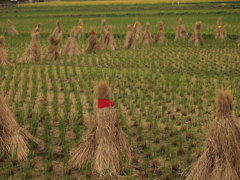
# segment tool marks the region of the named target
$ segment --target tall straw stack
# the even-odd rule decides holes
[[[120,163],[120,157],[123,156],[130,160],[131,160],[131,150],[125,135],[121,128],[121,124],[116,110],[113,106],[110,106],[99,109],[99,108],[95,110],[92,120],[88,125],[88,129],[86,134],[85,134],[79,147],[76,148],[71,151],[70,163],[73,168],[81,168],[88,163],[91,162],[92,169],[92,173],[96,175],[101,179],[105,179],[107,175],[116,178],[118,177],[121,170]],[[98,88],[98,99],[110,99],[110,90],[106,82],[100,82]]]
[[[88,41],[87,52],[91,53],[95,53],[100,51],[104,49],[104,46],[103,48],[101,44],[100,44],[96,34],[93,28],[91,28],[90,35],[88,39]]]
[[[31,40],[29,44],[25,50],[23,54],[18,60],[20,62],[25,62],[32,61],[37,62],[37,60],[40,60],[40,24],[38,24],[31,33]]]
[[[3,97],[0,96],[0,147],[0,152],[2,152],[4,156],[5,155],[10,156],[15,159],[20,161],[26,159],[29,151],[28,142],[32,141],[38,144],[37,140],[31,136],[31,135],[18,125],[13,114],[5,101]]]
[[[50,35],[48,39],[50,44],[48,48],[48,53],[47,51],[46,59],[48,60],[52,59],[55,60],[59,58],[60,54],[58,50],[58,45],[60,42],[62,38],[62,32],[61,27],[59,21],[57,21],[56,26],[56,27],[52,33]]]
[[[69,35],[69,37],[66,41],[65,46],[63,51],[63,55],[72,56],[76,55],[76,56],[80,54],[80,52],[77,42],[75,38],[75,29],[72,29]]]
[[[222,25],[222,19],[220,16],[217,21],[217,26],[215,34],[215,39],[221,39],[222,40],[226,38],[226,35],[224,29]]]
[[[83,26],[83,20],[81,19],[79,19],[79,23],[78,24],[75,28],[74,36],[78,38],[78,39],[84,35]]]
[[[153,43],[153,39],[150,31],[150,24],[148,21],[146,24],[146,29],[143,35],[142,41],[141,44],[144,45],[151,45]]]
[[[240,151],[240,130],[235,119],[232,114],[232,105],[233,97],[229,91],[219,91],[216,99],[217,105],[216,117],[211,124],[205,140],[204,150],[201,156],[193,166],[191,172],[187,178],[187,180],[210,180],[214,179],[218,180],[222,179],[231,180],[236,180],[240,179],[240,161],[239,157]]]
[[[174,41],[178,40],[179,39],[185,39],[187,36],[186,29],[185,31],[185,26],[181,17],[180,19],[179,17],[178,22],[175,38]]]
[[[141,38],[142,36],[142,26],[140,22],[139,23],[138,19],[135,19],[135,21],[133,27],[133,32],[134,36],[136,39],[137,40]]]
[[[124,47],[127,48],[135,47],[135,40],[134,33],[133,33],[131,25],[128,25],[128,29],[125,39],[124,43]]]
[[[199,21],[198,21],[195,23],[194,32],[191,36],[189,40],[190,43],[194,43],[196,46],[201,45],[203,45],[203,39],[201,33],[201,24],[203,24]]]
[[[101,26],[101,36],[104,40],[108,32],[108,28],[107,24],[106,19],[102,19]]]
[[[11,35],[19,35],[19,33],[16,29],[12,21],[11,20],[7,20],[7,24],[8,34]]]
[[[116,45],[114,37],[112,33],[112,28],[113,27],[109,26],[107,28],[108,31],[104,39],[104,48],[111,50],[116,50]]]
[[[158,24],[159,28],[158,32],[155,37],[154,42],[157,43],[164,43],[168,40],[167,39],[165,36],[165,32],[164,25],[163,21],[160,21]]]

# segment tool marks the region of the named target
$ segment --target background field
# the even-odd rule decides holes
[[[97,82],[104,78],[108,79],[112,90],[112,98],[116,104],[122,124],[124,130],[127,134],[133,150],[133,162],[131,167],[124,167],[128,180],[130,177],[137,179],[183,179],[190,166],[197,158],[202,151],[204,136],[211,121],[215,116],[215,94],[218,88],[230,88],[235,96],[234,107],[235,116],[240,117],[240,94],[239,90],[240,70],[240,48],[235,44],[240,28],[240,2],[207,3],[194,3],[175,5],[169,4],[107,5],[92,6],[88,5],[80,6],[65,6],[60,8],[53,6],[9,8],[0,10],[0,34],[5,35],[6,40],[5,44],[12,67],[4,68],[0,67],[0,94],[5,96],[14,112],[19,124],[27,129],[35,136],[44,141],[45,149],[31,152],[27,161],[18,163],[13,162],[9,159],[0,159],[0,179],[12,178],[17,179],[74,179],[79,178],[90,179],[90,166],[80,170],[67,171],[69,150],[77,145],[86,129],[84,123],[91,118],[95,103],[94,88]],[[92,26],[99,32],[102,18],[106,18],[108,23],[112,25],[119,49],[113,52],[106,51],[96,54],[89,54],[85,52],[88,34],[78,41],[81,52],[80,56],[69,59],[65,57],[55,62],[45,61],[44,56],[47,50],[49,33],[54,29],[56,20],[60,20],[64,33],[64,38],[60,45],[62,49],[69,32],[78,22],[79,17],[84,20],[84,29],[87,33]],[[137,16],[144,28],[147,21],[151,22],[153,35],[158,31],[157,22],[163,20],[169,42],[163,45],[156,45],[127,50],[122,47],[128,24],[132,24]],[[30,40],[30,32],[38,22],[42,24],[41,43],[42,60],[37,63],[17,64],[16,60],[23,52]],[[202,20],[202,32],[205,40],[203,47],[194,47],[186,41],[173,42],[178,17],[183,18],[188,34],[193,31],[194,21]],[[216,20],[220,15],[223,19],[223,23],[229,39],[222,42],[214,39],[214,33],[216,26]],[[11,19],[20,33],[20,36],[8,36],[6,32],[6,19]]]

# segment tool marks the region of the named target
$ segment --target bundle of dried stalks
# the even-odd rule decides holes
[[[80,50],[79,50],[77,42],[74,35],[75,33],[75,29],[72,29],[69,35],[69,37],[66,41],[65,46],[63,51],[63,55],[74,56],[74,55],[78,55],[80,54]]]
[[[120,156],[125,156],[129,160],[131,160],[131,150],[126,137],[124,133],[121,128],[121,124],[119,119],[115,108],[111,106],[96,109],[91,123],[88,124],[88,130],[83,138],[81,143],[79,147],[71,151],[70,165],[74,168],[81,168],[87,163],[92,162],[92,170],[93,174],[97,175],[100,179],[104,179],[107,176],[111,176],[117,178],[121,170],[120,163]],[[100,82],[98,89],[98,99],[102,99],[104,100],[109,99],[110,95],[110,90],[108,86],[105,82]]]
[[[6,56],[6,52],[4,48],[4,36],[0,36],[0,65],[5,66],[7,66],[11,64],[7,61]]]
[[[201,23],[202,22],[198,21],[195,23],[194,32],[191,36],[189,40],[189,42],[193,43],[197,46],[199,45],[203,45],[203,39],[201,33]]]
[[[179,17],[178,22],[175,38],[174,41],[178,40],[179,38],[184,39],[188,36],[187,35],[185,28],[185,24],[184,26],[183,21],[181,17],[180,19]]]
[[[138,19],[135,19],[135,21],[133,27],[133,32],[134,36],[136,39],[137,40],[141,38],[142,36],[142,26],[140,22],[139,23]]]
[[[146,24],[146,29],[143,35],[142,41],[141,44],[144,45],[151,45],[153,42],[152,36],[150,30],[150,24],[148,21]]]
[[[91,53],[95,53],[104,49],[104,46],[103,48],[101,44],[100,44],[96,34],[93,28],[91,28],[91,30],[90,35],[88,39],[88,43],[87,52]]]
[[[217,26],[215,34],[215,39],[221,39],[222,40],[226,38],[226,35],[224,29],[222,25],[222,19],[220,16],[217,21]]]
[[[52,33],[50,34],[49,39],[50,44],[48,48],[48,51],[46,57],[47,60],[54,59],[54,60],[58,59],[59,56],[58,45],[60,42],[62,38],[62,32],[61,27],[59,21],[57,21],[56,26],[56,27]]]
[[[39,25],[35,28],[34,29],[31,34],[31,38],[32,38],[29,45],[28,46],[25,50],[23,54],[18,60],[20,62],[30,61],[34,60],[36,63],[39,58],[40,60],[40,25]]]
[[[208,132],[206,137],[204,151],[198,160],[192,168],[191,172],[187,178],[187,180],[218,180],[222,179],[231,180],[236,180],[240,179],[240,162],[239,158],[240,150],[240,130],[236,120],[232,114],[232,103],[233,99],[231,93],[228,91],[220,91],[218,94],[216,101],[217,101],[217,110],[216,117],[211,124]]]
[[[128,29],[124,43],[124,47],[127,48],[135,47],[135,40],[134,33],[133,33],[131,25],[128,25]]]
[[[12,21],[11,20],[7,20],[7,24],[8,32],[9,35],[19,35],[19,33],[16,29]]]
[[[104,40],[108,32],[108,28],[107,24],[106,19],[102,19],[101,26],[101,36]]]
[[[83,20],[81,19],[79,19],[79,23],[78,24],[75,28],[74,36],[78,38],[78,39],[84,35],[83,28]]]
[[[164,25],[163,21],[161,21],[158,23],[159,29],[159,30],[156,36],[155,37],[154,42],[156,43],[160,42],[158,43],[163,43],[167,41],[167,38],[165,36],[165,31],[163,25]]]
[[[105,37],[104,42],[104,48],[111,50],[116,50],[116,45],[114,37],[112,33],[112,28],[113,27],[109,26],[107,28],[108,31]]]
[[[10,155],[12,158],[16,158],[16,160],[22,160],[26,159],[29,151],[28,142],[32,141],[37,144],[40,143],[36,139],[32,137],[29,133],[19,126],[16,121],[14,116],[9,107],[5,101],[3,97],[0,96],[0,152],[2,152],[4,156],[5,155]]]

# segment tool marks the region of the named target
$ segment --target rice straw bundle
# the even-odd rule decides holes
[[[84,20],[80,19],[79,20],[78,26],[75,27],[75,33],[74,31],[75,34],[73,35],[79,39],[82,35],[83,37],[84,32],[83,31],[83,21]]]
[[[136,39],[137,40],[141,38],[142,36],[142,26],[140,22],[139,23],[138,19],[135,19],[135,21],[133,27],[133,32],[134,36]]]
[[[163,25],[164,25],[163,21],[161,21],[158,23],[159,29],[159,30],[155,37],[154,42],[156,43],[160,42],[158,43],[163,43],[167,41],[167,38],[165,36],[165,31]]]
[[[106,19],[102,19],[101,26],[101,35],[104,40],[105,38],[106,34],[107,36],[108,30]]]
[[[91,53],[95,53],[99,51],[103,50],[103,46],[102,48],[101,45],[98,40],[97,36],[93,28],[91,28],[91,30],[90,35],[88,39],[88,43],[87,52]]]
[[[58,44],[59,44],[62,38],[62,32],[61,27],[59,22],[57,20],[56,27],[52,33],[50,34],[49,39],[50,44],[48,48],[48,51],[46,57],[47,60],[53,59],[56,60],[59,56],[58,48]]]
[[[191,36],[189,40],[190,43],[194,43],[196,46],[201,45],[203,45],[203,39],[201,33],[201,23],[202,22],[198,21],[195,23],[194,32]]]
[[[73,56],[75,55],[79,55],[80,53],[80,51],[76,40],[74,35],[75,33],[75,29],[72,29],[69,35],[69,37],[66,41],[66,43],[63,51],[63,55]]]
[[[142,45],[151,45],[153,42],[152,36],[150,30],[150,24],[148,21],[146,24],[146,29],[143,35],[142,42],[141,41]]]
[[[134,33],[133,33],[131,25],[128,25],[128,29],[124,43],[124,47],[127,48],[135,47],[135,40]]]
[[[19,59],[18,61],[21,62],[30,61],[34,60],[36,63],[37,61],[40,57],[40,39],[39,41],[40,37],[40,25],[39,25],[35,28],[34,29],[31,34],[31,38],[32,38],[29,45],[28,46],[25,50],[23,54]]]
[[[11,64],[7,61],[6,56],[6,52],[4,48],[4,36],[0,36],[0,65],[5,66],[7,66]]]
[[[226,38],[226,35],[224,29],[222,25],[222,19],[220,16],[217,21],[217,26],[215,34],[215,39],[221,39],[222,40]]]
[[[93,174],[97,175],[101,179],[106,178],[106,172],[111,176],[117,178],[121,170],[120,163],[120,158],[123,154],[128,160],[131,160],[131,150],[125,135],[121,128],[121,124],[119,119],[115,108],[111,106],[106,106],[102,108],[95,109],[94,115],[92,120],[93,121],[89,123],[87,132],[83,138],[81,143],[79,147],[71,151],[70,163],[73,168],[81,168],[89,162],[92,162],[92,170]],[[110,96],[110,91],[108,85],[104,82],[100,82],[98,89],[98,99],[107,100]]]
[[[184,26],[183,21],[181,17],[180,19],[179,17],[178,22],[175,38],[174,41],[178,40],[180,38],[184,39],[188,36],[187,35],[185,28],[185,24]]]
[[[116,50],[116,45],[114,37],[112,33],[112,28],[113,27],[109,26],[107,28],[108,31],[105,37],[104,41],[104,45],[106,49],[112,50]]]
[[[29,151],[28,145],[28,141],[32,141],[38,144],[37,140],[31,136],[31,135],[18,125],[13,114],[5,101],[3,97],[0,96],[0,152],[2,152],[4,156],[5,155],[10,155],[11,157],[15,157],[17,158],[15,159],[20,161],[26,159]]]
[[[19,33],[16,29],[12,21],[11,20],[7,20],[7,24],[8,32],[9,35],[19,35]]]
[[[240,151],[240,130],[235,119],[232,114],[232,105],[233,97],[229,91],[220,91],[218,94],[216,101],[217,101],[217,110],[216,117],[211,124],[205,140],[204,151],[192,168],[191,172],[187,178],[187,180],[219,180],[223,179],[230,180],[236,180],[240,179],[240,161],[239,157]]]

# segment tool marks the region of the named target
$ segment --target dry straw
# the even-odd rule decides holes
[[[217,26],[215,34],[215,39],[221,39],[222,40],[226,38],[226,35],[224,29],[222,25],[222,19],[220,16],[217,21]]]
[[[114,37],[112,33],[112,27],[110,26],[107,27],[107,32],[104,39],[104,48],[111,50],[116,50],[116,45]]]
[[[36,62],[37,62],[38,59],[40,59],[40,24],[38,24],[33,30],[31,33],[31,40],[29,44],[25,50],[23,54],[18,60],[19,62],[32,61],[32,60]]]
[[[135,21],[133,27],[133,32],[134,36],[137,40],[142,37],[142,26],[140,22],[139,23],[138,19],[135,19]]]
[[[74,32],[75,30],[74,35],[74,36],[78,38],[78,39],[84,35],[83,26],[83,20],[81,19],[79,19],[79,22],[77,26],[76,25]]]
[[[22,160],[26,159],[29,151],[28,142],[31,141],[36,142],[34,143],[39,144],[38,140],[37,140],[31,136],[31,135],[18,125],[13,114],[5,101],[3,97],[0,96],[0,147],[0,152],[2,152],[4,156],[5,155],[11,156],[12,158],[16,158],[16,160]]]
[[[166,36],[165,38],[165,33],[164,26],[162,25],[164,25],[163,21],[160,21],[158,24],[159,28],[158,32],[155,37],[154,42],[157,43],[165,43],[167,40]]]
[[[108,32],[108,28],[107,24],[106,19],[102,19],[101,26],[101,36],[104,40]]]
[[[196,46],[201,45],[203,45],[203,39],[201,33],[201,24],[203,24],[199,21],[198,21],[195,23],[194,32],[191,36],[189,40],[190,43],[194,43]]]
[[[8,32],[9,35],[19,35],[19,33],[16,29],[12,21],[11,20],[7,20],[7,24]]]
[[[135,40],[134,33],[133,33],[131,25],[128,25],[128,29],[124,43],[124,47],[127,48],[135,47]]]
[[[223,179],[230,180],[236,180],[240,179],[240,161],[239,157],[240,151],[240,132],[239,127],[235,119],[232,114],[232,105],[233,97],[229,91],[219,91],[216,101],[217,103],[217,108],[216,117],[211,124],[208,132],[206,136],[204,150],[201,156],[193,166],[191,172],[187,178],[187,180],[219,180]]]
[[[181,38],[181,39],[185,39],[187,36],[186,29],[185,31],[185,26],[181,17],[180,19],[179,17],[178,22],[175,38],[174,41],[175,41]]]
[[[72,29],[69,35],[69,37],[66,41],[65,46],[63,51],[63,55],[73,56],[75,55],[79,55],[80,53],[80,51],[76,40],[74,34],[75,36],[75,29]]]
[[[57,21],[56,26],[56,27],[52,33],[50,34],[49,39],[50,44],[48,48],[48,53],[47,51],[46,59],[50,60],[51,59],[55,60],[59,58],[58,44],[59,44],[62,38],[62,32],[61,27],[59,21]]]
[[[4,48],[4,36],[0,36],[0,65],[5,66],[7,66],[11,64],[7,61],[6,56],[6,52]]]
[[[143,35],[142,41],[141,44],[144,45],[151,45],[153,42],[152,36],[150,30],[150,24],[148,21],[146,24],[146,29]]]
[[[96,34],[93,28],[91,28],[91,32],[89,37],[88,40],[87,52],[91,53],[95,53],[104,49],[104,46],[103,48],[101,44],[100,44]]]
[[[87,163],[91,162],[92,169],[92,173],[102,179],[106,178],[106,176],[111,176],[117,178],[121,172],[120,161],[120,157],[122,156],[126,157],[127,160],[131,161],[131,150],[126,137],[124,133],[121,128],[120,120],[118,117],[118,113],[114,107],[106,107],[99,109],[95,109],[94,115],[91,122],[88,125],[88,129],[82,140],[81,144],[76,148],[71,151],[70,163],[73,168],[81,168]],[[109,99],[110,95],[110,90],[106,82],[99,82],[98,91],[98,99]]]

